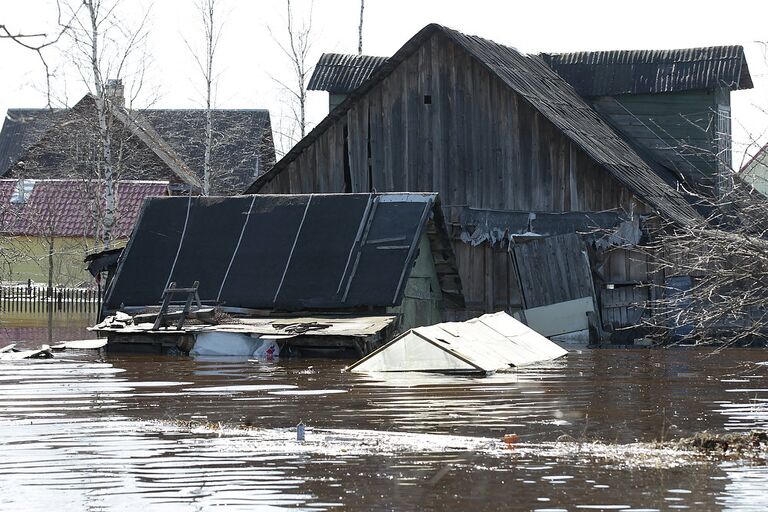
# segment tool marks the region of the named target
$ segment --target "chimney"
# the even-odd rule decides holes
[[[121,107],[125,107],[124,87],[121,79],[107,79],[106,83],[105,92],[105,96],[115,105]]]

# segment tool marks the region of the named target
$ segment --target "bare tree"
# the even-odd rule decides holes
[[[303,138],[306,134],[307,123],[306,116],[307,82],[313,68],[309,56],[311,52],[313,39],[312,23],[313,17],[313,1],[310,1],[308,15],[299,20],[293,10],[291,0],[286,0],[286,39],[284,43],[269,29],[270,33],[278,46],[290,61],[292,79],[287,82],[275,79],[289,95],[292,99],[291,104],[292,120],[299,133],[299,138]]]
[[[73,42],[72,58],[84,82],[88,87],[93,98],[96,114],[95,130],[97,137],[98,158],[93,160],[92,175],[102,187],[96,187],[102,193],[103,209],[100,213],[101,239],[105,248],[109,248],[113,240],[113,231],[117,221],[118,195],[117,184],[120,177],[120,162],[123,152],[122,139],[115,140],[116,119],[125,120],[123,79],[126,69],[134,54],[140,51],[147,35],[146,26],[148,11],[136,28],[127,27],[115,14],[121,0],[83,0],[76,5],[69,6],[72,17],[72,27],[68,32]],[[142,85],[139,79],[135,94]]]
[[[768,212],[768,198],[738,183],[734,188],[712,207],[713,212],[706,220],[694,225],[662,225],[652,232],[652,242],[647,246],[657,270],[665,275],[664,284],[657,298],[648,305],[655,312],[649,322],[656,332],[669,339],[694,343],[720,344],[735,343],[763,338],[768,334]]]
[[[213,170],[211,161],[214,142],[212,113],[214,106],[214,92],[216,77],[214,70],[214,59],[223,28],[218,20],[217,8],[220,3],[216,0],[200,0],[198,4],[204,41],[204,51],[202,56],[193,49],[193,45],[185,40],[187,46],[194,58],[204,82],[205,112],[205,129],[202,195],[210,195]]]
[[[40,61],[45,71],[47,107],[52,109],[52,95],[51,84],[52,72],[43,51],[57,44],[70,27],[71,19],[65,21],[62,12],[62,8],[60,0],[56,0],[56,29],[54,33],[32,31],[28,32],[24,31],[12,30],[4,23],[0,23],[0,39],[6,39],[11,41],[22,47],[35,53]]]
[[[358,55],[362,55],[363,51],[363,30],[364,14],[365,0],[361,0],[360,5],[360,13],[358,33]]]

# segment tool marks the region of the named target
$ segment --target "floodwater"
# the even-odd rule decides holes
[[[765,460],[712,460],[641,443],[690,435],[703,429],[719,432],[768,428],[768,364],[768,352],[740,348],[716,353],[709,350],[587,349],[571,353],[566,359],[485,378],[451,377],[435,375],[360,375],[341,372],[347,361],[314,359],[262,362],[243,359],[202,359],[113,355],[94,352],[65,353],[52,360],[0,362],[0,510],[205,510],[224,507],[228,510],[695,510],[768,510],[768,465]],[[296,442],[295,424],[306,423],[306,441]],[[518,443],[505,446],[503,435],[516,433]]]

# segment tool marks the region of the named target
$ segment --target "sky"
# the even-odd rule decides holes
[[[768,42],[768,2],[737,0],[727,2],[676,0],[613,1],[593,0],[563,1],[547,0],[509,1],[401,0],[365,0],[364,54],[390,56],[426,24],[435,22],[507,45],[527,53],[623,49],[656,49],[739,44],[744,45],[755,89],[732,93],[734,145],[734,166],[768,141],[768,47],[760,42]],[[215,105],[220,108],[269,108],[278,141],[289,122],[290,112],[287,94],[279,82],[290,81],[290,64],[275,40],[285,43],[286,23],[286,0],[220,0],[219,12],[224,23],[214,65],[217,73]],[[123,0],[116,12],[127,27],[137,27],[146,16],[147,38],[142,52],[126,75],[126,82],[143,72],[142,88],[134,103],[135,107],[172,108],[200,108],[203,104],[201,77],[190,49],[202,44],[200,15],[194,0]],[[312,43],[309,61],[315,63],[322,52],[356,53],[360,0],[292,0],[298,22],[306,21],[312,6]],[[35,54],[0,39],[0,113],[12,107],[43,107],[46,103],[44,72]],[[56,9],[56,0],[0,0],[0,22],[17,31],[31,32],[53,31]],[[56,72],[51,88],[58,102],[73,105],[87,90],[72,58],[72,44],[66,39],[44,53]],[[327,92],[309,92],[308,105],[310,126],[320,121],[327,112]],[[283,138],[284,149],[291,143]]]

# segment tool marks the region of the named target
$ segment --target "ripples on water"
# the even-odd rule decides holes
[[[281,361],[268,364],[240,359],[151,358],[74,353],[48,361],[0,362],[0,508],[14,510],[193,510],[226,505],[230,509],[469,510],[670,510],[766,510],[768,467],[744,462],[677,463],[674,456],[654,462],[591,453],[528,449],[527,444],[553,442],[564,433],[578,440],[627,443],[685,436],[701,430],[730,431],[768,428],[768,366],[754,364],[765,359],[763,351],[734,350],[712,355],[704,351],[597,350],[571,354],[567,359],[486,378],[451,377],[424,374],[364,375],[342,373],[346,361],[309,360]],[[523,446],[508,450],[499,441],[504,433],[517,433]],[[301,420],[308,425],[307,442],[297,444],[292,426]],[[188,428],[186,421],[209,425],[205,428]]]

